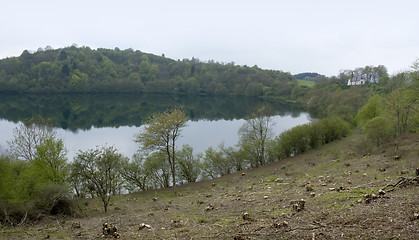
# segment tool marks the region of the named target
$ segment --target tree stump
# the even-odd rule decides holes
[[[305,200],[303,199],[299,200],[295,200],[291,201],[290,205],[291,205],[294,211],[298,212],[304,210],[305,206]]]

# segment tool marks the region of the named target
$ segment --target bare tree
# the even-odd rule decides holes
[[[84,152],[82,150],[76,157],[72,165],[72,175],[81,177],[77,180],[87,183],[91,191],[102,200],[105,212],[106,212],[112,195],[116,194],[122,185],[122,178],[120,174],[121,161],[123,157],[122,155],[118,153],[116,149],[112,147],[100,147],[102,148],[91,149]]]
[[[273,122],[272,117],[262,115],[263,109],[259,110],[257,114],[247,120],[245,124],[241,127],[239,131],[240,139],[240,144],[250,158],[252,158],[250,161],[252,167],[257,167],[261,165],[265,165],[266,151],[266,146],[268,141],[272,139],[272,130]]]
[[[10,146],[10,151],[17,159],[22,160],[30,161],[35,158],[36,150],[38,146],[42,145],[45,140],[55,138],[56,132],[44,119],[38,117],[36,118],[31,118],[23,120],[23,122],[19,123],[17,127],[13,130],[14,134],[14,140],[7,142]]]

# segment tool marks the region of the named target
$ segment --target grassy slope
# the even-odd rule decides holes
[[[303,86],[312,87],[314,86],[315,82],[311,81],[303,80],[298,79],[297,82],[298,80],[299,85]]]
[[[419,184],[414,184],[398,188],[367,204],[362,200],[364,195],[374,193],[389,184],[395,184],[400,177],[414,177],[415,170],[419,165],[419,144],[418,135],[412,135],[403,140],[397,153],[401,155],[401,160],[393,160],[394,146],[384,147],[364,156],[366,150],[364,145],[360,144],[360,136],[355,134],[350,137],[335,142],[316,150],[261,168],[233,174],[218,179],[180,186],[175,189],[166,189],[115,197],[108,213],[104,214],[99,201],[92,199],[80,204],[86,216],[73,218],[48,217],[35,224],[9,229],[2,229],[2,237],[8,239],[39,239],[47,237],[54,239],[93,239],[102,237],[101,226],[105,222],[117,225],[122,239],[362,239],[419,239],[419,220],[414,218],[414,213],[419,213]],[[299,199],[306,199],[305,209],[296,213],[292,208],[289,202]],[[138,230],[141,223],[150,225],[151,229]],[[242,215],[246,211],[251,219],[244,220]],[[71,227],[74,222],[80,222],[81,228]],[[343,187],[342,191],[332,190]]]

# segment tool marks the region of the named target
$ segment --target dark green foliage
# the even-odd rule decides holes
[[[38,51],[32,54],[25,50],[20,57],[14,57],[0,60],[0,92],[29,92],[33,93],[44,92],[93,92],[131,92],[170,93],[194,95],[203,94],[260,96],[266,95],[282,95],[290,92],[290,87],[287,83],[293,79],[291,74],[278,71],[263,70],[257,67],[237,66],[231,63],[225,64],[212,61],[202,62],[197,59],[177,61],[163,57],[132,50],[133,49],[119,50],[101,49],[93,50],[88,47],[78,48],[74,46],[55,50],[51,49]]]
[[[45,119],[50,119],[54,127],[62,128],[68,130],[75,131],[79,129],[88,130],[93,126],[98,127],[141,126],[147,119],[155,113],[178,106],[183,106],[186,113],[191,120],[205,119],[212,120],[224,119],[228,120],[244,118],[264,106],[270,110],[267,114],[272,115],[278,114],[282,115],[290,113],[294,115],[303,110],[295,105],[273,102],[252,97],[232,96],[186,96],[155,94],[72,94],[30,95],[0,94],[0,117],[14,122],[21,121],[28,117],[35,116],[41,116]]]
[[[302,73],[293,75],[293,77],[300,80],[304,80],[309,81],[318,82],[325,79],[326,78],[325,76],[318,73],[308,72],[304,72],[306,73]]]
[[[306,101],[305,104],[312,116],[319,118],[324,118],[334,116],[339,117],[347,121],[352,123],[354,118],[357,113],[359,108],[363,106],[368,98],[370,89],[362,86],[354,86],[348,87],[339,82],[339,78],[332,77],[326,81],[318,82],[305,96]]]

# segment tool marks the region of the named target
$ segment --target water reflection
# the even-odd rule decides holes
[[[134,135],[139,132],[144,121],[155,113],[163,111],[170,107],[182,105],[190,118],[179,141],[179,145],[188,144],[197,152],[203,153],[209,146],[216,147],[222,143],[228,146],[234,146],[238,141],[238,131],[244,122],[243,118],[255,112],[263,106],[269,110],[268,114],[272,115],[275,123],[274,130],[276,135],[294,126],[310,122],[310,116],[294,106],[264,101],[256,98],[236,97],[214,97],[206,96],[186,97],[159,95],[110,94],[112,95],[43,95],[39,96],[23,95],[0,95],[0,130],[2,134],[0,145],[6,146],[6,141],[11,140],[13,136],[13,130],[19,121],[32,116],[40,116],[47,119],[51,119],[55,126],[59,137],[63,139],[69,151],[69,160],[73,158],[79,150],[86,150],[101,145],[113,145],[125,155],[131,157],[139,146],[133,141]]]
[[[88,94],[79,95],[68,94],[62,95],[0,95],[0,119],[5,119],[16,123],[28,117],[38,116],[52,120],[56,127],[73,131],[90,129],[92,127],[98,127],[141,126],[147,119],[155,113],[164,111],[169,108],[176,106],[183,106],[186,114],[194,121],[203,119],[212,120],[218,120],[222,119],[226,120],[241,119],[253,113],[263,106],[267,109],[269,115],[285,115],[298,116],[301,111],[298,107],[286,104],[274,103],[256,98],[244,97],[189,96],[179,96],[156,94]]]

